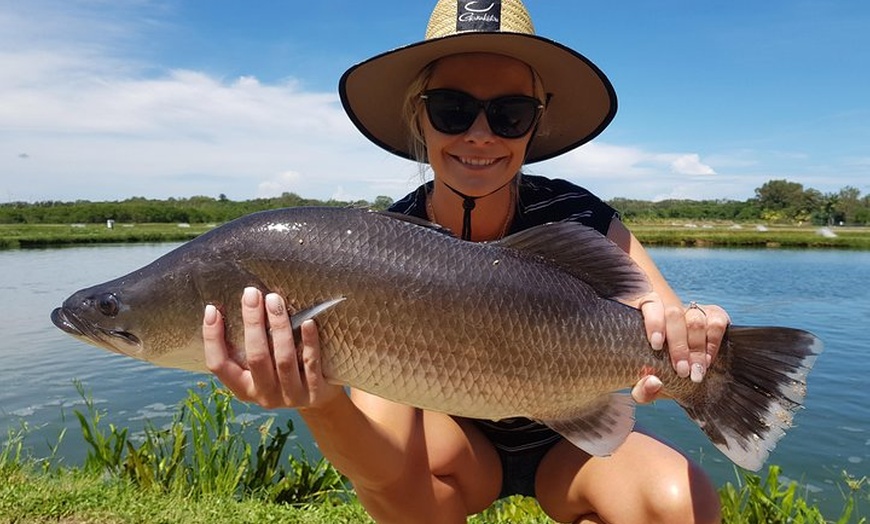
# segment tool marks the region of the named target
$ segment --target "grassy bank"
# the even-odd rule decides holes
[[[122,243],[163,242],[190,240],[214,227],[214,224],[117,224],[110,229],[104,224],[0,224],[0,249],[57,247],[71,245]]]
[[[740,225],[730,224],[699,224],[689,222],[680,224],[657,224],[647,223],[629,224],[632,231],[644,245],[692,247],[737,247],[760,248],[823,248],[865,250],[870,250],[870,228],[851,227],[825,228],[810,226],[763,226],[751,224]]]
[[[343,477],[325,460],[312,461],[283,451],[294,427],[276,428],[273,419],[257,426],[235,420],[231,395],[214,385],[203,384],[199,390],[190,392],[169,425],[161,428],[146,425],[143,434],[131,436],[128,429],[104,423],[102,414],[79,386],[86,408],[75,412],[88,453],[82,467],[61,466],[59,457],[33,458],[26,449],[26,429],[8,431],[0,456],[0,523],[62,522],[68,524],[103,523],[151,523],[176,522],[212,524],[277,522],[307,524],[344,523],[363,524],[371,522]],[[719,490],[726,523],[808,523],[867,524],[862,512],[870,501],[867,479],[844,475],[840,482],[844,505],[838,515],[824,515],[806,499],[806,489],[795,482],[781,482],[779,467],[771,466],[764,476],[743,473]],[[474,524],[551,523],[533,499],[516,497],[500,502],[468,521]]]
[[[66,469],[48,473],[24,467],[0,469],[5,482],[0,485],[0,523],[7,524],[58,522],[73,524],[153,523],[224,524],[279,522],[287,524],[374,524],[358,501],[352,497],[340,503],[295,504],[275,503],[256,497],[239,498],[210,494],[182,494],[142,488],[133,483],[82,470]],[[793,523],[816,524],[864,524],[868,521],[851,508],[844,508],[842,515],[825,517],[802,498],[800,487],[794,484],[780,484],[775,469],[765,478],[746,476],[746,484],[736,487],[730,484],[721,490],[725,524],[760,524]],[[469,518],[469,524],[552,524],[533,499],[516,497],[501,501],[483,513]],[[775,484],[768,484],[772,472]]]
[[[759,226],[754,224],[737,225],[729,223],[632,223],[628,225],[643,244],[665,246],[694,246],[782,248],[822,248],[870,250],[870,228],[853,227],[824,229],[816,227]],[[214,224],[116,224],[110,229],[104,224],[0,224],[0,249],[51,247],[57,246],[102,243],[122,243],[183,241],[191,239],[214,227]]]

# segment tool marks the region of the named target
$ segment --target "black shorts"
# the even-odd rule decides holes
[[[499,498],[504,498],[513,495],[520,495],[535,497],[535,479],[538,466],[545,455],[562,437],[548,427],[527,419],[516,418],[497,422],[473,419],[469,419],[485,435],[495,448],[499,456],[502,467],[502,486]]]

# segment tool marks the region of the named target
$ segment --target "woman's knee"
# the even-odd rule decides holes
[[[566,443],[556,446],[542,463],[538,475],[538,499],[545,511],[558,521],[572,522],[583,516],[593,515],[607,522],[625,522],[700,523],[719,522],[720,512],[718,494],[709,479],[699,467],[673,449],[649,436],[634,433],[611,457],[592,457]]]
[[[700,467],[687,460],[687,467],[678,469],[662,476],[658,481],[647,484],[644,488],[644,502],[649,518],[648,522],[659,522],[664,523],[679,522],[704,524],[721,522],[719,497],[714,485]]]

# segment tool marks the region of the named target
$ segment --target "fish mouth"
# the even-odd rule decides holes
[[[141,347],[141,340],[135,335],[126,331],[106,328],[93,324],[82,319],[67,309],[60,307],[54,309],[51,314],[51,322],[65,333],[119,353],[126,353],[117,346],[127,347],[132,346]]]

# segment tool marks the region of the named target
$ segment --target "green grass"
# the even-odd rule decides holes
[[[303,455],[283,454],[293,428],[291,424],[279,429],[272,419],[257,426],[236,421],[229,392],[211,383],[190,391],[169,425],[160,429],[147,424],[144,434],[132,440],[128,429],[105,423],[104,416],[80,384],[76,385],[85,402],[83,411],[75,412],[88,453],[82,467],[60,467],[54,446],[47,458],[37,459],[29,456],[25,442],[28,426],[8,430],[0,453],[0,523],[28,523],[61,522],[67,524],[100,523],[263,523],[274,522],[307,524],[344,523],[363,524],[372,522],[342,477],[326,460],[310,461]],[[867,477],[857,478],[844,474],[841,484],[844,503],[839,515],[824,516],[806,499],[804,490],[797,482],[782,482],[778,466],[770,466],[765,477],[746,473],[738,474],[736,484],[728,483],[719,490],[726,523],[744,524],[811,523],[866,524],[862,511],[870,501]],[[551,523],[533,498],[511,497],[468,519],[471,524]]]
[[[629,224],[630,229],[644,245],[695,247],[746,247],[769,248],[825,248],[866,250],[870,249],[870,228],[834,228],[829,230],[837,236],[824,236],[818,226],[770,226],[758,231],[755,225],[748,224],[735,228],[734,224],[696,223],[674,224],[642,224]]]
[[[195,496],[168,495],[158,490],[144,489],[133,483],[80,470],[62,470],[50,473],[34,473],[23,468],[11,471],[0,471],[5,480],[0,486],[0,523],[30,523],[59,522],[67,524],[100,523],[167,523],[212,524],[265,523],[273,522],[311,524],[358,523],[372,522],[358,503],[352,502],[335,505],[322,504],[301,507],[285,504],[268,503],[256,498],[239,499],[215,495],[200,494]]]
[[[211,229],[214,225],[198,224],[181,225],[177,224],[117,224],[111,229],[102,224],[0,224],[0,249],[52,247],[71,245],[117,243],[130,243],[184,241],[189,240]]]

